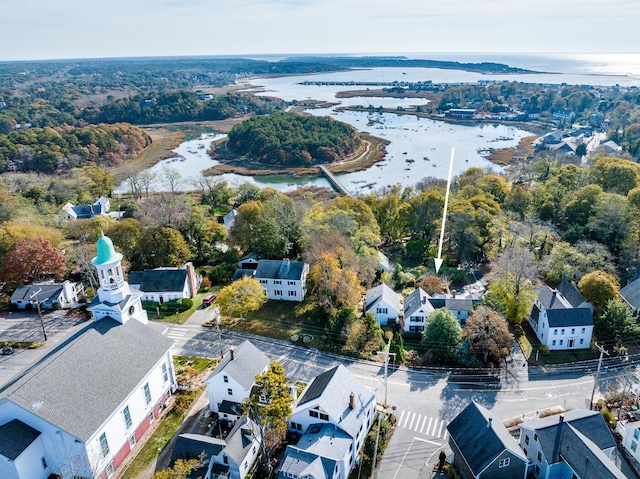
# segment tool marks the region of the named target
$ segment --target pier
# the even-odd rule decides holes
[[[341,194],[348,196],[353,196],[349,191],[324,165],[319,165],[318,167],[322,173],[328,180],[331,185],[334,189],[336,191]]]

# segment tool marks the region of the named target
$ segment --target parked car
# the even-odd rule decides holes
[[[203,298],[203,302],[202,304],[206,307],[212,306],[210,305],[213,304],[217,298],[217,294],[211,294],[209,295],[208,295]]]
[[[9,345],[4,345],[0,350],[0,355],[9,355],[14,353],[14,349]]]

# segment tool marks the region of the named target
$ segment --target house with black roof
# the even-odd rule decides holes
[[[286,259],[280,260],[258,260],[256,265],[256,259],[250,259],[247,261],[241,261],[239,267],[234,276],[234,280],[239,279],[245,276],[250,276],[257,280],[264,288],[268,299],[272,300],[303,301],[306,294],[306,281],[309,270],[309,265],[303,262]]]
[[[498,420],[494,420],[488,410],[472,401],[447,427],[449,435],[448,442],[453,452],[454,464],[463,479],[525,479],[527,472],[527,465],[528,459],[504,425]]]
[[[18,286],[11,297],[11,303],[19,309],[35,308],[38,302],[44,308],[52,308],[57,307],[62,309],[66,309],[78,307],[80,298],[84,296],[84,288],[82,283],[71,282],[67,280],[61,283],[50,281],[33,283],[29,285]]]
[[[102,215],[107,216],[110,209],[110,202],[109,198],[105,196],[101,196],[92,204],[87,204],[75,205],[69,202],[64,205],[58,214],[59,221],[65,221],[87,219],[93,219],[94,217]]]
[[[555,289],[545,285],[540,290],[529,317],[529,323],[540,341],[551,350],[580,349],[586,349],[590,347],[594,324],[593,319],[593,309],[574,285],[564,280]]]
[[[346,479],[354,466],[365,437],[372,424],[376,405],[376,391],[362,384],[341,364],[313,378],[301,395],[294,409],[289,422],[289,431],[295,435],[300,435],[297,444],[288,444],[277,478],[304,477]]]
[[[597,411],[579,409],[547,417],[524,422],[520,426],[520,446],[529,460],[529,470],[536,478],[547,479],[585,479],[589,478],[608,479],[622,479],[626,477],[611,461],[611,454],[616,447],[616,443],[602,415]]]
[[[192,472],[187,479],[224,477],[234,479],[244,479],[253,466],[259,454],[260,449],[258,436],[259,428],[246,415],[241,417],[224,439],[217,438],[199,434],[192,434],[186,433],[178,436],[171,458],[171,466],[178,459],[189,460],[202,457],[203,461],[203,466]]]
[[[268,357],[248,340],[242,343],[236,348],[227,352],[214,370],[205,381],[208,390],[210,410],[218,414],[220,419],[235,423],[243,414],[241,403],[248,398],[255,383],[255,376],[267,372],[270,362]]]
[[[156,302],[160,304],[169,301],[195,297],[202,280],[201,276],[195,274],[193,264],[189,262],[180,268],[163,267],[154,269],[147,269],[143,271],[131,271],[129,274],[129,284],[143,293],[142,297],[142,301]]]
[[[110,240],[103,236],[97,242],[97,255],[92,262],[96,266],[100,280],[98,295],[92,303],[94,320],[63,343],[55,347],[39,361],[10,382],[0,388],[0,478],[5,479],[46,479],[51,476],[92,478],[110,476],[124,460],[167,403],[175,386],[175,375],[170,351],[173,341],[147,325],[147,318],[140,305],[139,297],[123,279],[121,265],[122,254],[116,253]]]

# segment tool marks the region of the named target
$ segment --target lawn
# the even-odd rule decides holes
[[[530,364],[538,366],[542,366],[548,364],[558,364],[595,359],[598,357],[598,352],[592,349],[574,350],[548,351],[544,345],[541,345],[536,335],[528,323],[524,322],[515,329],[515,336]]]
[[[201,307],[203,298],[212,292],[213,290],[205,292],[199,293],[193,299],[193,306],[187,310],[177,313],[178,314],[168,311],[159,311],[153,308],[145,308],[147,311],[149,319],[156,321],[177,324],[183,324],[197,309]]]
[[[282,301],[268,301],[260,310],[248,313],[244,319],[236,318],[224,318],[221,324],[225,328],[283,340],[289,340],[296,335],[302,344],[304,336],[313,336],[313,340],[304,343],[309,346],[322,347],[325,330],[321,318],[311,310],[309,305],[305,303]]]

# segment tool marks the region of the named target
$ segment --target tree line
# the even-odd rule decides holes
[[[253,117],[234,126],[229,133],[228,148],[237,155],[248,155],[252,160],[271,165],[294,166],[305,166],[338,161],[347,157],[359,147],[362,142],[356,129],[348,124],[334,120],[328,117],[307,116],[284,112],[262,117]]]

